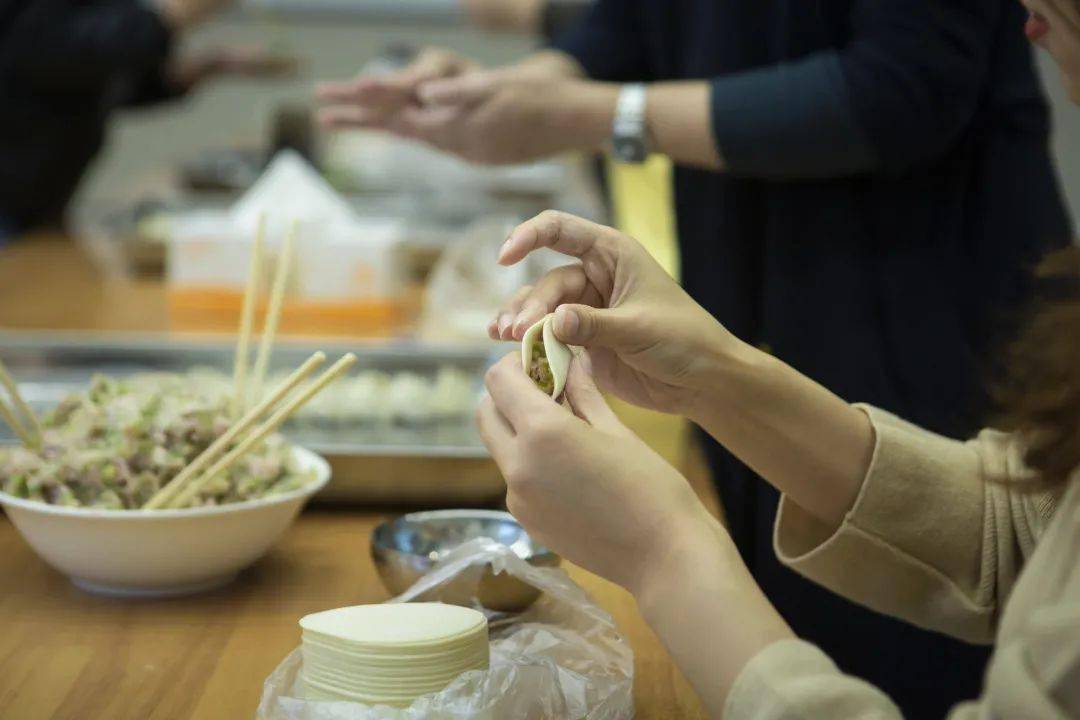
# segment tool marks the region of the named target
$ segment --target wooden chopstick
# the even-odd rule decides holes
[[[0,416],[9,426],[20,441],[29,448],[33,448],[35,444],[33,439],[26,430],[16,416],[13,411],[1,397],[0,399]]]
[[[291,415],[353,365],[358,360],[353,353],[347,353],[320,376],[284,405],[274,412],[270,418],[249,434],[236,446],[199,477],[188,482],[186,487],[167,505],[171,508],[181,508],[187,506],[210,481],[223,472],[227,471],[230,466],[283,424]]]
[[[311,356],[287,378],[280,386],[248,412],[205,450],[175,476],[143,505],[143,509],[158,509],[167,506],[191,479],[197,476],[238,437],[254,425],[257,420],[295,388],[326,360],[324,352],[318,351]]]
[[[0,382],[6,389],[11,398],[13,405],[24,417],[27,422],[27,426],[23,426],[14,415],[12,408],[4,407],[3,417],[18,435],[21,427],[22,430],[21,438],[30,448],[40,448],[42,441],[42,428],[35,414],[22,397],[14,380],[7,370],[2,361],[0,361]]]
[[[271,294],[268,305],[258,353],[253,370],[252,397],[257,399],[261,393],[275,336],[279,322],[290,267],[294,241],[299,225],[295,220],[291,225],[278,258]]]
[[[249,348],[255,308],[258,295],[259,278],[261,271],[266,220],[266,213],[260,213],[253,245],[248,277],[243,301],[238,339],[235,351],[233,378],[234,394],[230,411],[233,418],[239,417],[246,409],[248,400],[246,387],[249,358]]]

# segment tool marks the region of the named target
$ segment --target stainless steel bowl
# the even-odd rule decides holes
[[[557,566],[561,560],[556,554],[532,540],[521,525],[509,513],[489,510],[444,510],[408,514],[382,524],[372,532],[371,553],[380,577],[388,590],[395,595],[404,591],[430,570],[437,561],[467,541],[481,537],[488,537],[511,548],[520,557],[537,566]],[[481,605],[492,610],[506,612],[519,612],[533,603],[539,595],[538,590],[507,574],[494,575],[488,567],[481,578],[478,593]],[[442,591],[446,601],[453,601],[455,593],[465,591],[452,583]]]

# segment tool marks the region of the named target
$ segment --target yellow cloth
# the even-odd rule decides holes
[[[637,239],[672,277],[679,279],[679,260],[671,178],[672,164],[665,155],[651,155],[643,164],[625,164],[607,160],[607,172],[614,227]],[[677,466],[682,463],[684,445],[687,437],[685,421],[680,418],[639,408],[609,396],[609,401],[622,421],[649,441],[650,446],[669,462]]]
[[[607,161],[610,196],[615,227],[638,240],[673,278],[679,279],[679,260],[671,178],[673,165],[666,156],[653,154],[643,164],[626,164]]]

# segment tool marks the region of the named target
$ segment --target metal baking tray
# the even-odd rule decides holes
[[[501,496],[504,486],[469,417],[418,423],[288,423],[283,431],[291,440],[328,458],[334,470],[334,479],[319,498],[326,500],[432,505],[489,502]],[[17,381],[24,399],[38,412],[45,412],[68,394],[84,389],[95,373],[120,377],[141,372],[183,372],[196,368],[210,368],[231,374],[234,347],[230,339],[191,339],[167,335],[115,336],[0,331],[0,357]],[[357,368],[391,373],[408,371],[429,377],[447,365],[468,373],[479,392],[484,371],[498,355],[494,346],[429,345],[411,341],[346,343],[336,339],[325,342],[314,340],[276,343],[269,371],[290,371],[316,350],[326,351],[330,361],[348,351],[358,354]],[[15,441],[9,429],[0,424],[0,443]]]

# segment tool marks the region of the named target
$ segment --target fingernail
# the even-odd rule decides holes
[[[531,323],[529,323],[524,312],[518,314],[513,323],[514,333],[515,337],[519,335],[523,335],[528,330]]]
[[[557,313],[556,321],[558,326],[559,334],[565,338],[570,338],[575,336],[581,323],[577,313],[567,308],[560,308]]]
[[[511,244],[512,236],[506,239],[502,245],[498,253],[498,260],[501,261],[508,251]]]
[[[500,335],[504,334],[513,321],[513,316],[508,313],[501,313],[498,319],[498,327]]]

